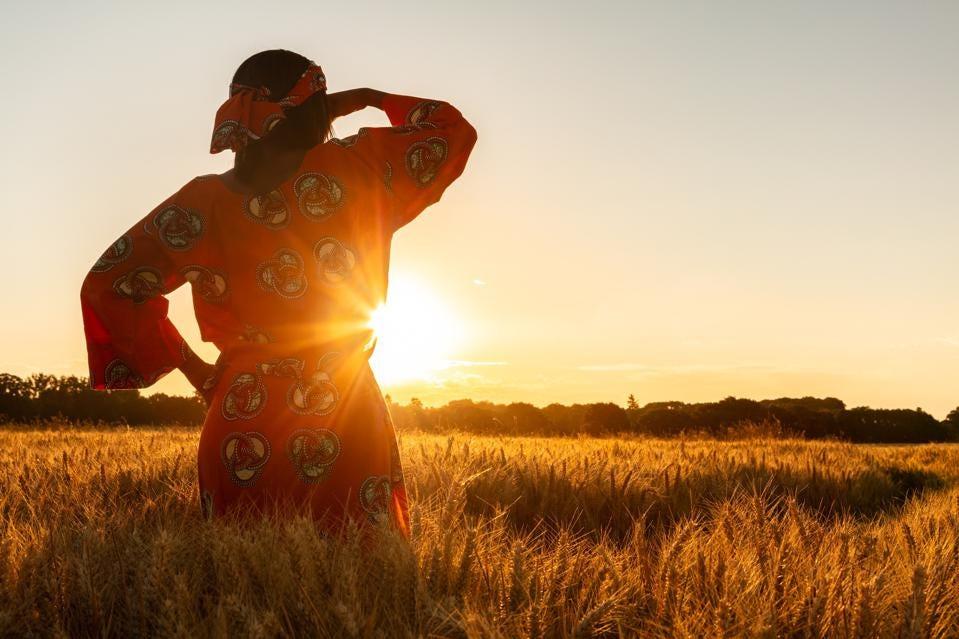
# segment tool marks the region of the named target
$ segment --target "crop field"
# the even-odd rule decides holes
[[[317,533],[307,520],[205,521],[199,511],[196,481],[197,429],[34,428],[6,424],[0,436],[0,636],[323,637],[957,637],[959,631],[959,445],[875,446],[763,439],[737,441],[444,436],[404,433],[399,440],[411,497],[413,538],[411,546],[389,533],[370,538],[331,539]]]

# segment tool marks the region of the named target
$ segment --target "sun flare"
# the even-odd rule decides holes
[[[384,385],[415,380],[429,380],[435,372],[446,367],[457,345],[461,342],[463,335],[463,325],[428,287],[420,280],[403,275],[391,276],[389,295],[386,303],[373,311],[370,322],[377,338],[377,344],[370,362],[378,379]]]

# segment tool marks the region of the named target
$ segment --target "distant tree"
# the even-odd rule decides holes
[[[431,431],[435,430],[435,424],[432,423],[421,401],[417,398],[412,398],[408,405],[402,406],[393,402],[391,398],[388,404],[391,416],[395,427],[399,429]]]
[[[945,441],[949,435],[945,426],[923,410],[893,409],[876,409],[865,407],[859,407],[844,412],[840,421],[840,433],[854,441],[861,442],[914,443],[937,441]]]
[[[487,402],[474,402],[470,400],[455,400],[446,404],[445,410],[449,423],[454,427],[481,433],[493,433],[505,430],[510,431],[509,425],[505,425],[497,419],[493,409],[493,405]]]
[[[22,418],[32,412],[30,387],[27,382],[18,376],[2,373],[0,377],[0,416],[4,416],[9,419]]]
[[[608,403],[597,403],[588,405],[583,419],[583,429],[588,433],[612,433],[628,431],[630,425],[626,411],[619,405],[607,402]]]
[[[959,407],[958,407],[949,413],[943,423],[944,426],[948,434],[949,439],[953,441],[959,441]]]
[[[509,431],[519,433],[547,433],[550,429],[550,423],[542,410],[528,403],[516,402],[508,405],[503,409],[501,420],[505,422]]]
[[[634,395],[632,393],[628,395],[627,404],[627,410],[630,411],[639,410],[640,407]]]
[[[648,405],[643,408],[636,425],[636,431],[646,434],[665,437],[678,435],[684,431],[695,429],[697,425],[691,410],[666,403],[658,403],[653,406]]]
[[[586,410],[586,406],[579,404],[574,404],[570,406],[557,403],[553,403],[543,408],[542,412],[549,422],[552,433],[563,435],[574,434],[579,432]]]

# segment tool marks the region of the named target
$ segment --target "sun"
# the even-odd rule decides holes
[[[463,324],[421,280],[402,274],[391,276],[387,302],[372,312],[370,323],[377,338],[376,347],[370,361],[377,378],[384,385],[417,380],[429,380],[435,372],[447,367],[453,353],[463,336]]]

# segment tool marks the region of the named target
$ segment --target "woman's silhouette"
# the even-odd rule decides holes
[[[439,198],[446,187],[462,173],[477,136],[474,129],[450,103],[362,89],[327,94],[323,70],[304,57],[283,49],[256,53],[239,67],[230,86],[230,96],[217,113],[210,152],[231,148],[236,153],[234,169],[222,174],[196,177],[134,225],[100,256],[83,283],[81,297],[92,385],[96,389],[143,388],[178,367],[205,398],[209,407],[198,447],[200,502],[207,515],[220,514],[244,505],[262,509],[289,502],[320,517],[393,524],[408,535],[406,494],[392,422],[368,363],[374,340],[369,325],[370,312],[385,301],[391,235]],[[193,354],[167,316],[166,293],[189,281],[203,340],[213,342],[222,353],[214,367]],[[331,120],[371,105],[385,110],[393,127],[364,128],[346,139],[329,139]]]

